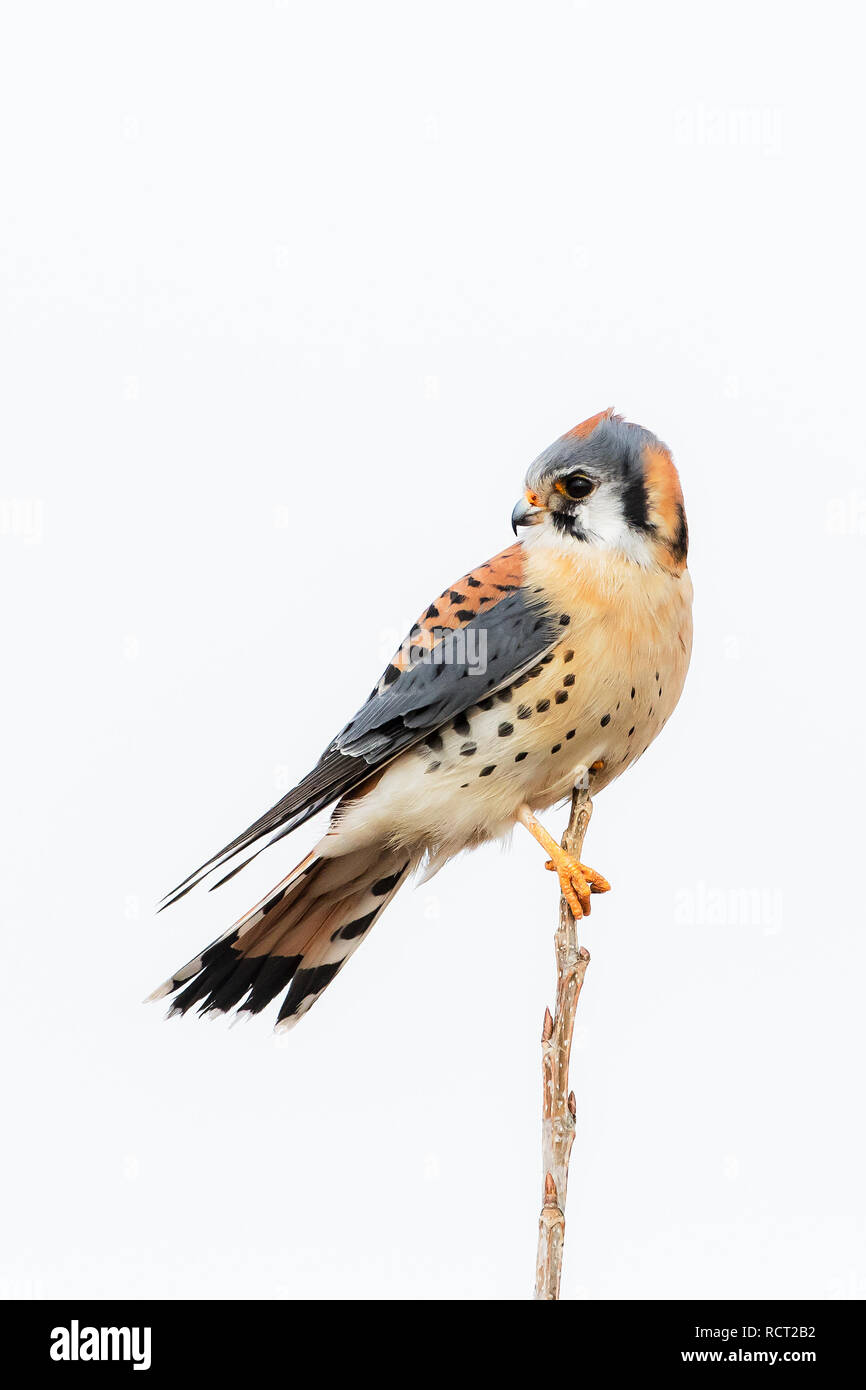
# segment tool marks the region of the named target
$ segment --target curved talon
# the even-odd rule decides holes
[[[568,904],[573,916],[577,919],[590,914],[591,909],[590,898],[591,893],[602,893],[610,890],[610,884],[602,875],[561,850],[559,863],[552,858],[545,863],[545,868],[558,874],[561,892]]]
[[[574,918],[578,919],[590,914],[590,894],[610,891],[610,884],[603,876],[584,864],[557,844],[536,818],[528,805],[522,805],[518,811],[517,818],[543,847],[550,856],[544,867],[558,874],[561,894],[566,900]]]

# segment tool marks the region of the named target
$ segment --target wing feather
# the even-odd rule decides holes
[[[558,618],[549,612],[540,596],[522,588],[522,549],[518,544],[471,572],[435,600],[416,623],[363,706],[331,742],[314,768],[281,800],[174,889],[163,902],[166,907],[191,890],[200,881],[269,835],[265,844],[219,881],[223,883],[259,852],[365,781],[373,772],[477,702],[510,684],[559,641]]]

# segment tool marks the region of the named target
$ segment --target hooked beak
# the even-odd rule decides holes
[[[511,518],[511,524],[515,535],[517,535],[518,527],[538,524],[542,519],[545,509],[529,500],[528,496],[524,497],[514,507]]]

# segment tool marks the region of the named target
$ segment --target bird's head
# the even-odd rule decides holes
[[[527,471],[524,496],[512,512],[512,527],[537,527],[526,539],[531,544],[588,545],[619,552],[639,564],[658,565],[679,572],[687,564],[688,532],[679,478],[669,451],[651,432],[614,414],[612,407],[575,427],[542,452]]]

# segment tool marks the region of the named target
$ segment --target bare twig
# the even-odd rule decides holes
[[[555,943],[557,986],[555,1012],[545,1011],[542,1033],[542,1070],[543,1092],[542,1120],[543,1195],[539,1231],[535,1293],[536,1300],[558,1300],[559,1296],[565,1229],[565,1214],[569,1160],[574,1137],[576,1108],[574,1093],[568,1090],[569,1063],[577,1003],[590,959],[589,951],[579,945],[576,923],[565,899],[561,897]],[[574,791],[569,822],[561,846],[579,860],[592,811],[592,805],[587,788],[579,787]]]

